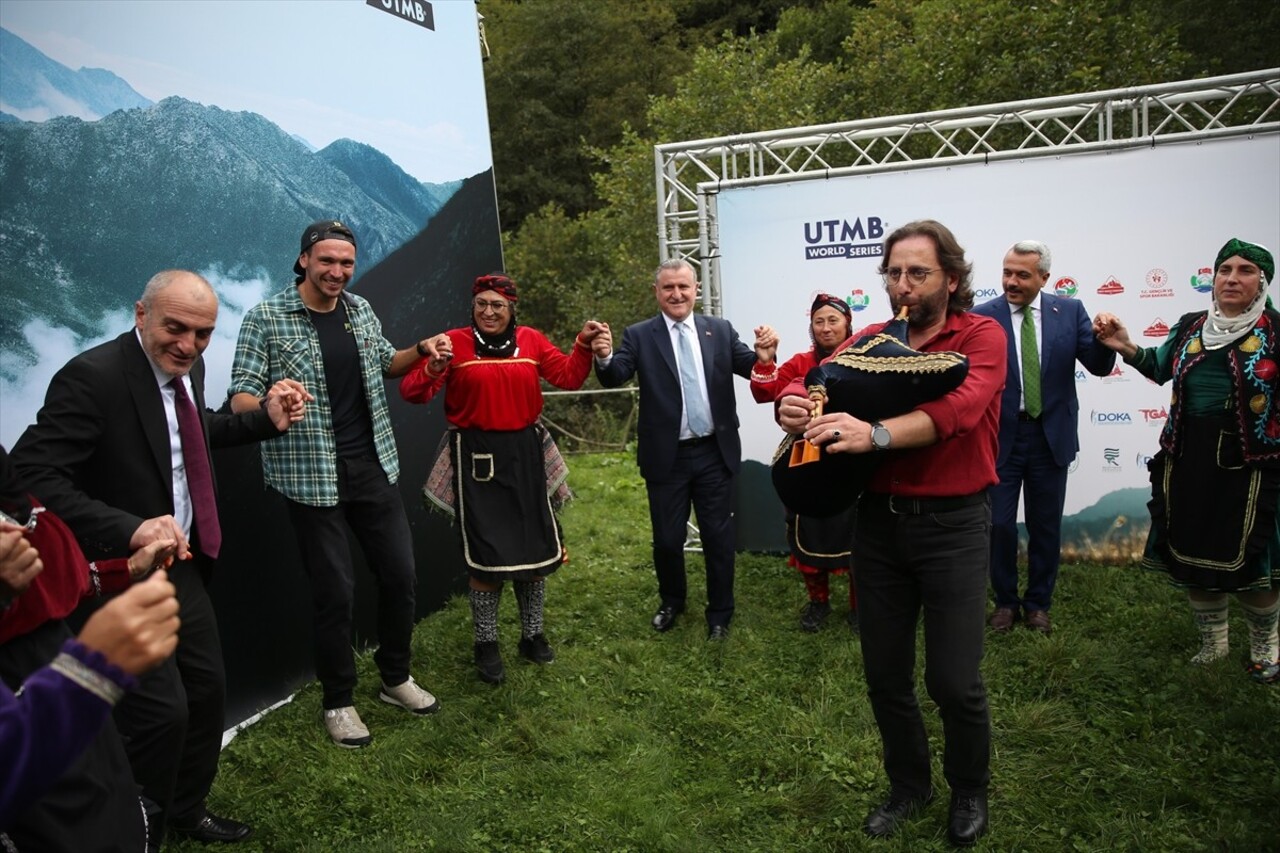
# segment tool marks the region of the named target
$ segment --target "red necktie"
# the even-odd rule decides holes
[[[192,504],[195,527],[199,535],[200,550],[213,560],[219,555],[222,536],[218,516],[209,457],[206,451],[202,426],[198,411],[188,395],[180,376],[169,383],[175,392],[176,410],[189,495]]]

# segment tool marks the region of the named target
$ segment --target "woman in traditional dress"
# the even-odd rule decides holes
[[[857,597],[850,565],[850,543],[852,536],[854,511],[852,507],[832,516],[820,519],[799,515],[785,507],[788,545],[790,549],[789,564],[799,570],[805,582],[809,600],[800,614],[800,628],[806,632],[818,632],[830,613],[829,592],[829,575],[849,573],[849,610],[846,618],[851,628],[857,631]],[[757,403],[773,403],[777,395],[797,378],[803,379],[810,369],[818,365],[849,337],[851,329],[851,310],[845,300],[821,292],[813,301],[810,311],[810,327],[811,347],[794,355],[768,377],[753,375],[750,384],[752,394]]]
[[[505,673],[498,643],[498,607],[504,581],[512,580],[521,620],[520,655],[540,665],[555,658],[543,631],[544,581],[566,558],[555,511],[570,495],[565,482],[568,471],[551,436],[538,420],[543,408],[540,378],[568,391],[580,388],[592,368],[591,340],[606,327],[592,320],[585,323],[569,355],[560,352],[539,330],[516,324],[516,282],[497,272],[474,280],[472,324],[432,337],[425,354],[401,381],[400,394],[410,402],[427,403],[443,388],[448,429],[424,491],[428,500],[457,519],[468,572],[475,637],[475,660],[479,677],[490,684],[502,681]]]
[[[1160,346],[1143,349],[1132,343],[1123,324],[1113,314],[1101,313],[1093,321],[1096,335],[1143,375],[1160,384],[1173,380],[1169,417],[1160,438],[1160,450],[1150,463],[1152,523],[1142,565],[1166,572],[1174,584],[1187,590],[1202,646],[1191,662],[1205,665],[1228,654],[1228,593],[1234,594],[1243,609],[1250,635],[1249,675],[1269,684],[1280,679],[1277,615],[1280,610],[1280,577],[1273,565],[1280,556],[1280,520],[1277,515],[1277,496],[1280,491],[1280,397],[1277,393],[1280,352],[1280,315],[1271,305],[1266,290],[1276,271],[1272,254],[1263,247],[1232,238],[1217,254],[1210,310],[1183,315]]]

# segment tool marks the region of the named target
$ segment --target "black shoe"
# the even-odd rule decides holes
[[[243,841],[251,835],[252,831],[251,827],[237,821],[217,816],[206,810],[200,819],[190,824],[174,822],[168,827],[175,835],[205,843],[225,842],[232,843]]]
[[[475,643],[474,656],[479,678],[487,683],[496,684],[502,682],[506,674],[497,641]]]
[[[961,795],[953,792],[950,800],[947,837],[950,843],[956,846],[973,846],[979,838],[987,832],[988,822],[987,796],[985,792],[973,795]]]
[[[543,664],[551,662],[555,659],[555,655],[544,635],[540,633],[532,637],[523,638],[519,641],[518,648],[519,654],[534,663]]]
[[[726,625],[719,624],[709,626],[708,631],[708,640],[714,641],[727,639],[729,635],[729,627]]]
[[[829,603],[810,600],[806,605],[802,612],[800,619],[800,627],[803,632],[814,633],[818,632],[829,615],[831,610]]]
[[[898,830],[901,823],[922,811],[934,798],[934,793],[931,788],[929,793],[922,797],[902,797],[891,793],[887,801],[874,810],[865,820],[863,829],[868,836],[876,838],[890,837]]]
[[[860,630],[860,625],[858,611],[856,610],[851,610],[847,612],[846,619],[852,633],[855,634],[859,634]]]
[[[665,632],[669,630],[673,627],[680,612],[674,605],[664,604],[657,610],[652,620],[652,625],[655,630],[659,632]]]

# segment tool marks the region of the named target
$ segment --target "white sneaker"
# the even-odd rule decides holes
[[[325,710],[324,715],[325,726],[332,740],[341,747],[354,749],[362,747],[371,743],[372,738],[368,729],[362,722],[354,707],[347,706],[341,708]]]
[[[401,707],[416,714],[427,714],[436,712],[439,708],[439,701],[430,693],[418,686],[411,676],[406,682],[391,688],[383,682],[379,698],[384,702]]]

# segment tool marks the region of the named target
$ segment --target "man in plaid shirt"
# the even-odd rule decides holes
[[[399,463],[384,388],[384,379],[403,375],[425,350],[424,342],[398,351],[382,334],[381,325],[367,301],[346,291],[356,264],[356,240],[352,230],[336,219],[310,224],[302,235],[295,284],[247,312],[238,339],[229,392],[233,411],[254,410],[277,377],[298,378],[316,396],[304,419],[262,454],[266,482],[284,496],[313,593],[316,672],[323,688],[324,721],[329,735],[337,745],[356,749],[372,741],[352,702],[357,679],[352,644],[354,572],[346,531],[355,534],[378,585],[378,648],[374,657],[382,678],[381,700],[421,715],[437,711],[438,701],[415,683],[409,673],[416,577],[409,526],[398,490]]]

